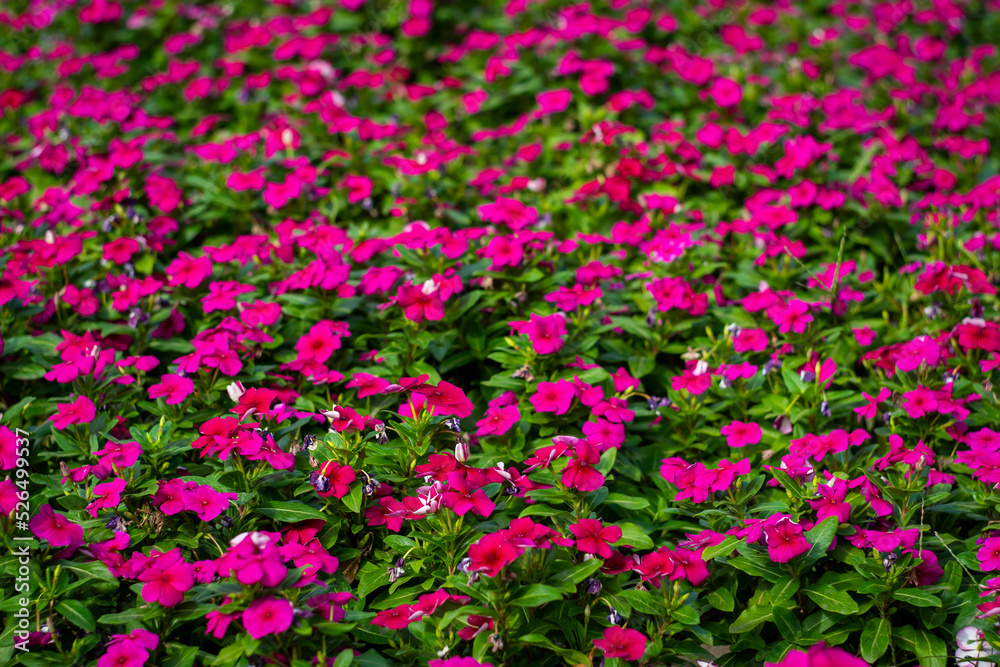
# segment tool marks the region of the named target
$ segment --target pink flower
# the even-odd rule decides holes
[[[412,607],[409,605],[401,605],[394,608],[378,612],[371,622],[371,624],[393,630],[400,630],[405,628],[423,615],[419,613],[414,614]]]
[[[346,384],[346,388],[358,388],[357,398],[366,398],[366,397],[379,394],[390,385],[389,381],[367,373],[359,372],[353,375],[351,380]]]
[[[179,547],[159,556],[142,571],[136,579],[146,583],[142,589],[142,597],[147,602],[158,602],[164,606],[169,607],[175,606],[183,601],[185,592],[194,586],[194,571],[192,566],[184,560]]]
[[[873,397],[865,392],[862,392],[863,397],[868,401],[866,405],[853,409],[858,415],[859,422],[863,419],[874,419],[877,414],[877,406],[888,399],[891,395],[891,391],[884,387],[879,390],[877,397]]]
[[[977,558],[980,562],[980,567],[982,572],[988,572],[1000,569],[1000,537],[991,537],[986,539],[977,554]]]
[[[565,318],[559,313],[543,317],[532,313],[528,322],[509,322],[517,332],[528,336],[536,353],[540,355],[552,354],[559,351],[565,345],[562,337],[566,335]]]
[[[348,201],[353,204],[360,202],[371,196],[373,188],[372,180],[367,177],[355,175],[346,175],[343,180],[343,187],[347,192]]]
[[[169,278],[168,282],[169,286],[181,286],[194,289],[200,286],[202,282],[212,274],[213,266],[211,258],[206,255],[196,258],[183,251],[168,265],[166,272]]]
[[[124,644],[141,650],[152,651],[159,645],[159,637],[155,634],[142,628],[137,628],[126,634],[117,634],[112,636],[109,646],[115,644]]]
[[[529,399],[537,412],[551,412],[557,415],[565,414],[570,408],[575,397],[575,386],[563,378],[555,382],[539,382],[537,392]]]
[[[468,555],[471,561],[468,571],[475,572],[481,572],[490,577],[496,577],[505,566],[513,562],[518,556],[518,550],[500,533],[486,534],[476,543],[469,547]]]
[[[448,490],[442,494],[442,499],[445,505],[458,515],[463,516],[471,510],[476,514],[488,518],[495,508],[495,504],[489,499],[481,488],[473,489],[463,472],[456,471],[448,477]]]
[[[212,521],[228,509],[230,501],[237,501],[237,493],[225,493],[217,491],[209,485],[200,485],[197,489],[184,495],[185,509],[195,512],[202,521]]]
[[[727,444],[732,447],[737,447],[737,448],[759,443],[762,437],[762,429],[758,424],[733,421],[732,423],[721,428],[721,434],[727,436]]]
[[[781,333],[793,332],[798,333],[804,333],[812,319],[809,305],[802,300],[790,300],[787,306],[777,305],[768,310],[768,314],[777,325]]]
[[[490,435],[503,435],[521,419],[521,415],[517,405],[508,405],[501,407],[492,407],[488,408],[483,419],[477,422],[478,429],[476,435],[481,438]]]
[[[130,442],[118,443],[108,442],[104,448],[95,452],[94,455],[99,457],[101,464],[108,467],[117,466],[121,468],[128,468],[134,465],[143,451],[141,446],[136,441],[128,441]]]
[[[586,440],[580,440],[576,444],[569,463],[562,472],[562,482],[567,487],[589,492],[600,488],[605,480],[604,476],[593,467],[600,462],[600,454],[594,445]]]
[[[730,79],[720,77],[714,80],[709,88],[706,92],[707,96],[712,98],[719,107],[726,108],[732,107],[739,104],[742,99],[743,93],[742,89],[738,83]]]
[[[924,387],[918,386],[918,388],[904,394],[904,399],[903,408],[911,418],[918,418],[930,413],[937,411],[938,406],[938,402],[933,391]]]
[[[93,490],[94,494],[94,500],[87,507],[92,517],[96,519],[99,509],[110,508],[116,508],[121,501],[121,493],[127,485],[126,479],[116,478],[108,482],[96,485]]]
[[[150,399],[155,399],[164,396],[166,405],[180,405],[194,390],[194,382],[188,378],[178,374],[166,374],[161,377],[160,383],[151,385],[148,390]]]
[[[535,114],[539,116],[562,112],[566,110],[572,100],[572,92],[568,89],[564,88],[546,91],[537,94],[536,99],[538,105],[541,109]]]
[[[647,639],[640,631],[615,626],[604,629],[603,638],[593,640],[594,645],[603,651],[605,658],[624,658],[628,660],[637,660],[641,659],[645,651]]]
[[[344,465],[334,461],[328,461],[321,466],[319,470],[319,475],[325,478],[329,481],[329,490],[317,493],[321,497],[334,497],[340,499],[347,495],[350,489],[350,484],[354,482],[357,477],[355,472],[350,466]]]
[[[149,657],[149,652],[141,648],[126,643],[121,642],[108,645],[106,653],[99,658],[97,663],[97,667],[141,667],[145,664]]]
[[[821,643],[810,647],[807,653],[796,650],[789,652],[781,663],[765,663],[765,667],[869,667],[867,662],[848,653],[842,649],[829,647]]]
[[[817,521],[821,521],[831,516],[837,517],[839,523],[844,524],[848,523],[852,509],[851,505],[845,501],[846,496],[849,489],[846,483],[842,480],[835,478],[834,485],[820,484],[817,488],[817,493],[821,496],[821,500],[809,501],[812,508],[817,511]]]
[[[0,426],[0,470],[10,470],[16,468],[19,455],[18,438],[15,432],[4,426]]]
[[[72,403],[57,405],[57,414],[50,417],[53,422],[53,429],[62,430],[73,424],[87,424],[92,422],[96,416],[96,409],[94,403],[88,398],[84,396],[80,396]]]
[[[408,319],[418,324],[424,321],[441,321],[445,315],[444,302],[440,295],[440,291],[433,281],[428,281],[420,288],[410,284],[403,285],[398,288],[397,303],[403,308],[404,316]]]
[[[805,538],[801,525],[795,523],[785,516],[774,524],[765,526],[763,530],[767,543],[769,556],[774,562],[785,563],[800,555],[809,551],[810,545]]]
[[[765,350],[769,344],[769,340],[765,331],[761,329],[743,329],[733,340],[735,351],[740,353],[749,351],[758,352]]]
[[[290,628],[294,617],[292,603],[287,600],[268,596],[254,601],[243,613],[242,622],[248,634],[255,639],[259,639],[270,634],[278,634]]]
[[[52,547],[68,547],[59,554],[59,558],[68,558],[77,548],[83,544],[83,528],[63,515],[53,511],[50,505],[46,504],[39,509],[38,513],[29,520],[29,527],[36,537],[47,540]]]
[[[619,540],[622,536],[622,531],[619,527],[612,525],[606,526],[598,519],[582,519],[569,527],[570,532],[577,538],[576,545],[578,550],[584,553],[595,554],[603,558],[610,558],[612,554],[610,544]]]

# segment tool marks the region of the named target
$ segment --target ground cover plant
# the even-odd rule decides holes
[[[1000,4],[994,0],[642,2],[232,1],[10,0],[0,8],[0,519],[3,532],[0,664],[104,667],[603,665],[979,667],[997,663],[1000,578],[1000,409],[994,387],[1000,356],[996,287],[1000,282]]]

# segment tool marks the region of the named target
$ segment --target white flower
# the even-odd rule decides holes
[[[246,391],[241,382],[234,382],[228,385],[226,390],[228,395],[234,402],[238,402],[241,397]]]
[[[957,667],[987,667],[995,663],[977,660],[979,659],[995,655],[996,651],[985,641],[985,635],[980,629],[973,626],[967,626],[959,631],[956,635],[956,642],[958,646],[955,655],[957,662]]]

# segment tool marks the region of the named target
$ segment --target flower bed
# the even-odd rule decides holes
[[[8,549],[0,563],[6,625],[0,640],[0,664],[98,667],[476,665],[900,665],[993,665],[1000,586],[1000,406],[993,386],[1000,360],[996,287],[1000,282],[1000,62],[997,0],[868,2],[543,3],[257,2],[209,3],[30,0],[0,11],[0,134],[4,147],[0,186],[0,516]]]

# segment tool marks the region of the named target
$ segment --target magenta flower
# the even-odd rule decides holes
[[[807,552],[811,548],[804,536],[804,532],[801,526],[793,522],[788,517],[783,517],[773,524],[765,526],[763,530],[767,544],[769,555],[772,561],[779,563],[785,563]]]
[[[105,653],[98,659],[97,667],[143,667],[149,657],[149,652],[139,647],[122,642],[109,644]]]
[[[255,639],[259,639],[271,634],[278,634],[290,629],[294,616],[292,603],[287,600],[269,596],[255,600],[243,613],[241,620],[248,634]]]
[[[142,597],[147,602],[158,602],[164,606],[169,607],[175,606],[183,601],[185,592],[191,589],[194,585],[194,571],[192,566],[184,560],[178,547],[155,558],[137,577],[138,581],[146,582],[142,589]]]
[[[358,388],[357,398],[364,398],[381,393],[391,384],[386,380],[367,373],[358,372],[353,375],[351,380],[346,384],[346,388]]]
[[[619,540],[622,536],[622,531],[618,526],[610,525],[606,526],[598,519],[580,519],[578,523],[574,524],[569,527],[570,532],[576,537],[576,548],[583,553],[595,554],[603,558],[610,558],[612,554],[610,544]]]
[[[16,433],[5,426],[0,426],[0,470],[10,470],[16,467],[19,456],[18,437]]]
[[[92,423],[96,416],[96,409],[94,403],[88,398],[84,396],[78,396],[74,402],[66,404],[59,404],[57,407],[57,414],[50,417],[54,428],[61,431],[71,425]]]
[[[778,326],[779,332],[784,333],[792,332],[799,333],[803,333],[813,319],[810,313],[810,308],[808,304],[800,300],[790,300],[786,307],[779,305],[769,310],[768,314],[771,318]]]
[[[605,480],[604,476],[593,467],[600,462],[600,454],[595,446],[587,440],[581,440],[576,443],[569,462],[562,472],[562,482],[566,487],[588,492],[598,489],[603,485]]]
[[[509,322],[517,332],[528,336],[536,353],[540,355],[552,354],[559,351],[564,345],[563,337],[567,333],[563,316],[559,313],[543,317],[532,313],[528,322]]]
[[[116,478],[108,482],[96,485],[93,490],[94,499],[87,507],[92,517],[96,519],[99,509],[110,508],[116,508],[121,501],[121,493],[127,485],[126,479]]]
[[[637,660],[641,659],[645,651],[647,639],[640,631],[613,626],[604,630],[602,639],[594,639],[592,643],[603,651],[605,658],[624,658],[628,660]]]
[[[731,447],[742,447],[759,443],[762,437],[762,428],[757,424],[734,421],[731,424],[721,427],[721,434],[727,436],[727,444]]]
[[[506,536],[500,533],[494,533],[485,535],[469,547],[468,554],[470,559],[469,572],[481,572],[490,577],[498,576],[502,568],[516,560],[518,556],[518,552],[514,545],[507,541]]]
[[[780,663],[765,663],[765,667],[869,667],[868,663],[863,660],[848,653],[842,649],[827,646],[821,643],[809,648],[808,653],[796,650],[791,651]]]
[[[343,186],[346,191],[348,200],[352,204],[360,202],[371,196],[373,189],[372,181],[368,177],[355,175],[346,175],[343,180]]]
[[[557,415],[565,414],[569,410],[576,395],[576,391],[574,385],[566,380],[561,379],[556,382],[539,382],[537,392],[529,399],[537,412],[551,412]]]
[[[988,537],[984,542],[977,554],[977,558],[980,562],[980,567],[982,572],[988,572],[1000,569],[1000,537]]]
[[[862,396],[866,399],[867,403],[860,407],[853,409],[858,415],[859,422],[863,419],[874,419],[877,414],[879,404],[887,400],[891,395],[891,391],[884,387],[879,390],[878,396],[874,397],[862,391]]]
[[[150,399],[165,397],[165,403],[169,405],[180,405],[194,390],[194,382],[188,378],[178,374],[164,374],[161,378],[159,383],[150,386],[148,390]]]
[[[378,612],[371,622],[372,625],[393,630],[400,630],[405,628],[422,617],[422,613],[419,612],[415,613],[410,605],[401,605],[394,608]]]
[[[143,452],[142,448],[136,441],[118,443],[108,442],[104,448],[92,453],[99,458],[101,464],[109,467],[113,466],[117,466],[121,468],[128,468],[136,464],[139,457]]]
[[[481,438],[490,435],[495,435],[499,436],[504,434],[508,431],[521,419],[521,415],[517,405],[509,405],[500,407],[489,407],[486,412],[483,419],[477,422],[478,429],[476,435]]]
[[[47,540],[52,547],[67,547],[59,554],[59,558],[67,558],[83,544],[83,528],[63,515],[53,511],[50,505],[44,504],[39,510],[29,521],[29,527],[36,537]]]
[[[495,505],[486,495],[482,488],[473,488],[464,473],[456,471],[448,477],[448,490],[441,494],[444,504],[461,517],[470,511],[487,518],[495,510]]]
[[[840,479],[834,478],[834,485],[821,484],[817,486],[817,493],[822,497],[818,500],[809,501],[812,508],[817,511],[817,521],[821,521],[831,516],[837,517],[839,523],[844,524],[848,523],[852,509],[851,505],[845,501],[849,489],[847,483]]]
[[[211,521],[227,510],[231,501],[236,501],[237,493],[225,493],[217,491],[209,485],[201,485],[195,490],[184,494],[185,509],[195,512],[202,521]]]
[[[350,490],[350,486],[357,478],[355,471],[349,466],[341,464],[335,461],[328,461],[321,466],[319,470],[319,475],[329,481],[329,488],[325,491],[318,491],[319,497],[334,497],[340,499],[347,495]]]
[[[933,391],[924,387],[918,386],[917,388],[904,394],[904,399],[903,408],[911,418],[918,418],[937,411],[938,405],[937,399]]]

